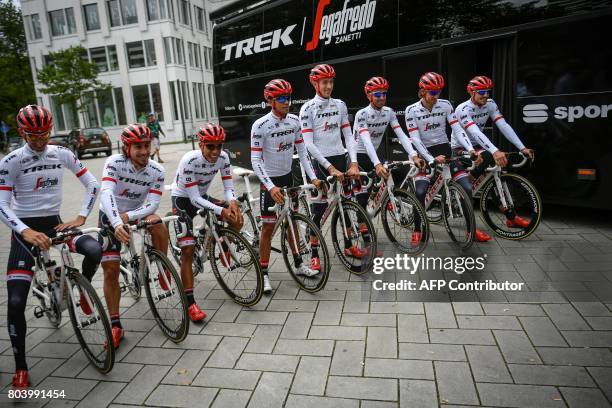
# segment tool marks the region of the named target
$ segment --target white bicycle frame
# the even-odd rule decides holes
[[[397,216],[395,205],[396,201],[393,192],[395,185],[393,178],[390,173],[387,180],[381,180],[381,185],[376,195],[373,199],[368,199],[368,202],[366,210],[368,214],[373,217],[379,213],[382,204],[387,196],[391,196],[391,201],[395,215]],[[413,178],[418,173],[419,169],[415,166],[413,161],[409,160],[407,161],[395,162],[392,164],[403,165],[410,165],[411,167],[406,177]],[[389,170],[389,163],[383,163],[384,169]],[[372,182],[371,180],[366,187],[368,190]],[[374,208],[370,206],[371,201],[374,205]]]
[[[272,239],[285,219],[289,216],[289,212],[291,211],[291,200],[285,189],[281,189],[285,199],[285,204],[281,206],[276,204],[268,208],[268,211],[276,212],[277,218],[272,233]],[[298,186],[302,191],[310,191],[316,189],[315,185],[307,184],[302,185]],[[291,235],[295,238],[296,237],[293,222],[288,223]],[[299,248],[299,242],[294,242],[295,246]]]

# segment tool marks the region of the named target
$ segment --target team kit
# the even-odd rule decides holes
[[[206,315],[194,299],[194,276],[201,266],[203,252],[207,252],[215,276],[228,294],[252,284],[257,296],[233,296],[238,303],[250,305],[273,291],[269,268],[273,237],[282,222],[283,257],[293,278],[308,292],[322,289],[329,273],[329,259],[322,231],[331,212],[331,232],[336,253],[350,271],[361,275],[372,270],[372,260],[383,255],[377,248],[370,207],[377,205],[387,234],[399,249],[416,256],[424,250],[429,234],[427,210],[437,201],[443,218],[450,219],[458,212],[466,232],[451,232],[457,240],[486,242],[492,238],[474,225],[472,203],[473,183],[492,167],[507,169],[509,157],[482,132],[489,119],[526,160],[533,160],[535,153],[524,145],[490,97],[494,82],[486,76],[476,76],[467,83],[469,98],[454,109],[450,102],[439,97],[445,85],[442,75],[429,71],[419,78],[418,101],[405,108],[405,134],[393,109],[385,105],[390,84],[382,77],[372,77],[363,86],[369,105],[357,112],[352,127],[345,102],[332,96],[336,74],[331,65],[321,64],[311,69],[309,79],[317,95],[302,105],[298,116],[290,113],[292,85],[284,79],[273,79],[265,85],[263,94],[271,112],[253,122],[250,146],[253,172],[260,181],[259,215],[255,226],[245,214],[245,199],[235,193],[229,156],[222,148],[227,136],[220,125],[209,123],[197,130],[199,149],[184,154],[172,180],[162,166],[151,158],[152,131],[144,124],[131,124],[121,133],[122,151],[107,158],[100,181],[66,148],[48,144],[54,121],[51,112],[43,106],[29,105],[19,111],[16,120],[25,145],[4,157],[0,163],[0,218],[12,231],[7,271],[8,307],[8,329],[15,359],[14,388],[28,388],[30,381],[26,359],[26,304],[30,289],[46,306],[40,314],[56,313],[43,293],[59,284],[59,275],[38,276],[37,268],[45,272],[46,263],[37,261],[55,245],[66,245],[67,251],[83,255],[82,265],[66,268],[66,286],[46,297],[59,296],[69,310],[78,339],[92,364],[103,356],[111,362],[125,332],[120,318],[121,276],[132,266],[130,293],[137,284],[145,287],[152,311],[156,303],[177,297],[178,317],[168,317],[173,306],[157,307],[153,314],[166,335],[178,342],[186,336],[186,323],[206,320]],[[74,220],[60,219],[64,170],[69,169],[86,189],[81,207]],[[376,153],[389,126],[407,154],[406,160],[396,165],[380,159]],[[508,204],[502,211],[506,227],[527,228],[533,221],[514,212]],[[172,216],[164,218],[156,215],[167,180],[172,182]],[[89,284],[100,264],[103,269],[105,310]],[[125,264],[122,258],[127,247],[133,252],[133,238],[139,230],[146,236],[141,259],[136,254]],[[80,230],[100,198],[96,235]],[[216,174],[220,173],[225,197],[215,198],[207,193]],[[305,184],[296,183],[292,168],[295,150],[299,158]],[[230,284],[228,276],[255,270],[254,278],[240,278]],[[166,323],[181,319],[181,335],[175,335]],[[180,267],[178,272],[164,259],[170,250]],[[101,341],[88,336],[88,327],[100,327]],[[109,372],[111,364],[98,369]],[[200,218],[206,223],[195,227]],[[379,203],[383,190],[387,196]]]

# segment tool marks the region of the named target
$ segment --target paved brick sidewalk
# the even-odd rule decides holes
[[[524,292],[380,292],[372,290],[373,275],[364,280],[345,271],[336,260],[326,290],[313,295],[300,291],[286,272],[282,259],[274,254],[270,272],[276,291],[250,310],[237,307],[217,288],[210,272],[200,277],[194,294],[209,316],[205,325],[191,325],[189,337],[179,346],[165,339],[154,324],[144,299],[136,302],[126,296],[122,301],[122,322],[128,333],[118,352],[114,370],[107,376],[98,375],[88,364],[75,339],[67,315],[60,329],[52,329],[45,319],[34,319],[32,301],[28,305],[28,360],[35,389],[65,389],[66,400],[35,401],[18,406],[77,406],[94,407],[140,405],[167,407],[244,407],[393,407],[480,406],[497,407],[610,407],[612,392],[612,222],[588,215],[576,221],[568,208],[566,217],[548,216],[531,239],[521,242],[499,240],[474,246],[466,256],[487,256],[484,272],[462,274],[460,281],[484,280],[525,282]],[[6,292],[4,279],[0,283],[0,406],[10,406],[5,393],[15,365],[6,328]],[[70,218],[79,209],[82,189],[75,179],[67,175],[62,216]],[[434,235],[427,256],[458,256],[441,227],[434,227]],[[383,280],[458,279],[454,273],[432,270],[415,275],[384,273]],[[168,184],[187,145],[164,146]],[[0,225],[0,263],[5,267],[10,243],[8,228]],[[99,178],[104,158],[85,159],[88,168]],[[395,256],[394,250],[382,239],[385,256]],[[166,194],[160,212],[169,211],[170,199]],[[93,280],[101,294],[101,269]],[[221,196],[218,179],[212,190]],[[96,209],[87,224],[95,225]],[[237,189],[242,192],[243,184],[237,181]]]

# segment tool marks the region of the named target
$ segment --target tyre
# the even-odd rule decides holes
[[[300,194],[298,202],[299,202],[298,212],[301,214],[305,215],[307,218],[312,219],[311,207],[310,206],[308,200],[304,194]],[[308,192],[305,193],[308,194]]]
[[[228,228],[217,228],[219,241],[208,244],[210,264],[214,275],[220,286],[233,301],[243,306],[253,306],[260,300],[263,294],[263,274],[256,255],[248,241],[241,235]]]
[[[346,199],[342,204],[344,217],[340,210],[340,204],[335,208],[331,221],[331,229],[333,245],[338,257],[347,270],[356,275],[362,275],[370,271],[372,268],[377,249],[377,243],[376,234],[372,223],[366,212],[356,203]],[[362,258],[353,257],[345,254],[344,252],[347,246],[354,247],[363,251],[364,255]],[[361,224],[364,228],[360,229]]]
[[[142,262],[139,256],[132,252],[132,250],[128,247],[123,246],[121,253],[120,264],[120,272],[123,282],[122,288],[126,288],[132,297],[136,300],[140,299],[142,290],[142,285],[139,272],[140,268],[140,262]]]
[[[92,155],[92,157],[97,157],[98,153],[99,152],[93,152]]]
[[[245,221],[243,226],[240,232],[242,235],[251,246],[258,258],[259,255],[259,248],[260,230],[258,227],[258,223],[253,212],[252,208],[249,208],[248,205],[243,204],[243,214]]]
[[[422,205],[414,195],[405,190],[397,188],[393,190],[394,202],[392,200],[391,195],[387,195],[381,205],[381,221],[384,231],[388,238],[399,250],[413,255],[417,255],[423,252],[427,246],[430,232],[429,223]],[[413,232],[421,231],[421,239],[418,245],[412,246],[411,242]]]
[[[480,200],[481,218],[499,237],[512,240],[524,239],[533,233],[539,225],[542,217],[542,201],[537,190],[530,181],[520,175],[508,173],[499,175],[504,189],[504,195],[509,208],[503,209],[494,178],[490,178],[482,188],[482,193]],[[517,225],[508,226],[507,220],[518,216],[530,222],[525,228]]]
[[[108,148],[110,149],[105,152],[105,153],[107,157],[112,155],[112,148]]]
[[[77,150],[77,157],[80,161],[83,157],[83,153]]]
[[[426,211],[428,221],[431,223],[439,223],[442,219],[441,195],[437,194],[433,199],[429,207]]]
[[[164,335],[174,342],[178,343],[184,340],[188,333],[189,323],[187,307],[187,299],[179,276],[176,270],[168,258],[162,253],[155,249],[151,249],[148,253],[149,262],[149,267],[145,267],[143,275],[145,282],[145,290],[147,299],[153,316]]]
[[[70,319],[77,339],[83,351],[90,362],[99,372],[105,374],[111,371],[114,365],[115,353],[114,347],[107,347],[112,344],[112,337],[111,326],[103,305],[95,290],[89,281],[77,271],[68,274],[68,280],[70,283],[72,296],[67,299]],[[88,315],[83,311],[80,302],[87,302],[92,313]]]
[[[325,286],[329,277],[330,265],[328,250],[322,234],[313,221],[303,214],[297,213],[292,213],[283,223],[281,230],[281,248],[286,266],[291,276],[301,288],[305,291],[313,293],[322,290]],[[303,265],[309,266],[312,258],[312,253],[311,236],[314,236],[318,242],[317,251],[320,260],[321,268],[318,274],[311,276],[299,274],[295,264],[292,247],[297,247]],[[290,236],[292,239],[291,229],[296,233],[295,246],[289,244]],[[290,218],[292,222],[290,225]]]
[[[462,249],[467,249],[473,244],[475,233],[475,222],[474,213],[471,201],[463,188],[457,183],[452,180],[448,182],[448,192],[450,196],[450,209],[447,200],[445,189],[441,196],[442,217],[445,227],[452,241],[458,245]]]

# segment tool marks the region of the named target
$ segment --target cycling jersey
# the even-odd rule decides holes
[[[489,118],[491,118],[505,138],[513,144],[519,150],[523,150],[525,146],[509,124],[506,122],[497,105],[492,99],[488,99],[484,105],[480,106],[476,105],[470,99],[458,105],[456,112],[462,128],[468,136],[471,144],[481,146],[492,154],[499,150],[482,131]],[[467,147],[461,143],[461,138],[457,138],[453,130],[451,141],[453,148]]]
[[[380,145],[386,128],[390,125],[407,153],[412,158],[416,153],[410,141],[403,131],[397,119],[395,112],[390,108],[385,106],[378,110],[371,105],[368,106],[358,111],[355,117],[354,130],[355,140],[358,140],[357,153],[367,154],[375,167],[380,161],[375,151]]]
[[[54,216],[59,215],[62,199],[62,187],[64,168],[70,169],[87,189],[79,215],[87,217],[93,208],[99,189],[99,185],[95,177],[83,165],[70,150],[60,146],[48,145],[43,152],[35,152],[27,144],[4,157],[0,163],[0,219],[10,228],[20,234],[28,228],[19,218]]]
[[[271,178],[285,175],[291,172],[293,159],[294,145],[297,150],[301,162],[310,180],[315,178],[314,171],[310,162],[301,132],[299,117],[290,113],[284,118],[279,118],[272,111],[254,122],[251,132],[251,160],[253,168],[258,177],[267,190],[271,190],[275,185]]]
[[[438,99],[430,112],[420,101],[408,106],[405,110],[405,118],[408,131],[420,154],[429,162],[433,161],[433,156],[424,148],[449,142],[446,130],[446,122],[450,125],[453,131],[457,133],[459,138],[463,137],[465,145],[471,147],[467,150],[472,150],[470,142],[463,133],[452,106],[448,100]]]
[[[163,167],[153,160],[149,160],[146,166],[141,169],[137,170],[130,159],[121,154],[116,154],[111,156],[106,160],[103,171],[100,203],[100,209],[104,212],[113,228],[123,223],[120,217],[120,213],[127,213],[129,221],[134,221],[155,213],[160,203],[165,175],[165,171]]]
[[[178,166],[172,192],[172,197],[186,197],[190,199],[193,205],[199,208],[204,208],[212,210],[215,214],[220,215],[224,208],[204,198],[215,175],[220,171],[222,180],[224,186],[225,198],[228,201],[236,200],[231,173],[229,156],[223,150],[215,163],[211,163],[205,158],[200,150],[194,150],[185,154],[181,160]]]
[[[307,147],[310,154],[326,169],[330,166],[330,162],[326,158],[331,156],[344,155],[344,147],[342,143],[342,135],[344,140],[351,162],[356,162],[356,149],[354,137],[352,137],[346,104],[342,100],[332,98],[326,99],[316,95],[314,98],[308,101],[301,107],[299,118],[301,123],[302,133]]]

